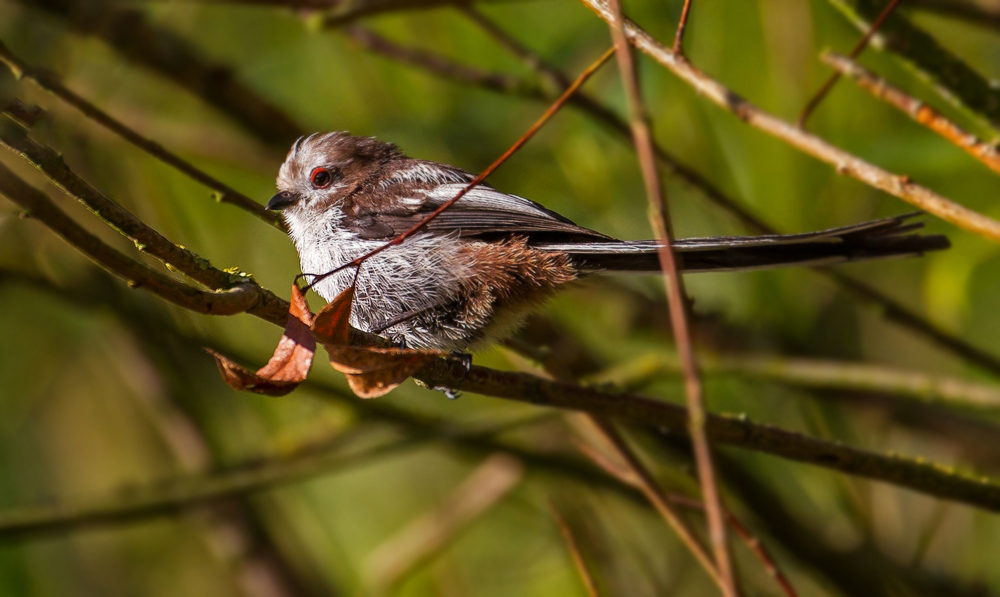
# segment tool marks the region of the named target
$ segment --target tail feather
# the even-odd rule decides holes
[[[673,246],[683,272],[733,271],[793,266],[810,266],[895,257],[918,256],[930,251],[947,249],[951,244],[943,235],[922,235],[913,233],[923,227],[923,223],[907,221],[917,214],[912,213],[881,220],[872,221],[840,228],[801,234],[729,237],[693,238],[674,241]],[[660,270],[658,251],[661,245],[655,241],[602,241],[589,243],[536,244],[534,248],[567,252],[582,271],[651,272]]]

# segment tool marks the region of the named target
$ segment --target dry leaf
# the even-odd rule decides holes
[[[350,318],[354,287],[349,287],[322,309],[315,319],[313,331],[328,352],[333,368],[345,374],[352,391],[361,398],[374,398],[384,395],[399,385],[423,366],[444,354],[439,352],[413,350],[398,348],[385,348],[354,346],[350,345]]]
[[[274,396],[283,396],[294,390],[306,377],[311,366],[316,346],[316,342],[312,334],[313,317],[304,296],[297,285],[293,284],[292,289],[289,314],[284,333],[268,363],[255,373],[234,362],[230,359],[212,350],[206,349],[215,359],[223,378],[231,388]]]

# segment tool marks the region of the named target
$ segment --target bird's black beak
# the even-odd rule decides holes
[[[266,210],[271,211],[280,211],[298,202],[300,198],[297,194],[287,191],[283,191],[273,196],[269,201],[265,207]]]

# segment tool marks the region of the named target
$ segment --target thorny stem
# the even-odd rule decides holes
[[[686,399],[690,413],[689,428],[706,508],[710,539],[722,591],[727,597],[735,597],[738,592],[726,534],[726,526],[712,460],[711,450],[705,431],[706,415],[702,385],[694,353],[689,325],[683,280],[672,247],[672,233],[668,209],[656,166],[651,133],[642,102],[629,44],[624,31],[624,18],[619,0],[609,0],[613,17],[610,26],[623,83],[628,98],[632,132],[644,179],[649,205],[650,220],[660,246],[658,253],[663,272],[671,323],[682,365]]]
[[[864,35],[849,53],[851,59],[856,58],[869,43],[872,38],[899,4],[902,0],[892,0],[872,24]],[[839,71],[835,71],[806,105],[797,120],[797,126],[803,129],[808,118],[815,109],[823,100],[842,75]]]
[[[439,215],[459,200],[466,194],[481,183],[540,130],[584,83],[614,54],[614,48],[610,48],[584,71],[579,76],[510,148],[453,197],[444,203],[412,227],[385,244],[331,271],[314,278],[307,288],[311,288],[324,279],[349,267],[357,267],[371,257],[403,242],[424,228]]]

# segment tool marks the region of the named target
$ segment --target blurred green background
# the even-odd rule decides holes
[[[487,458],[491,447],[454,439],[455,433],[536,418],[540,409],[471,394],[451,402],[410,382],[373,403],[351,397],[341,375],[318,363],[307,386],[282,399],[235,393],[225,386],[201,345],[217,347],[250,365],[265,362],[281,331],[251,316],[207,317],[184,311],[113,279],[37,222],[20,219],[14,204],[0,198],[0,508],[127,496],[129,487],[336,446],[346,465],[316,477],[201,507],[112,525],[0,539],[0,595],[278,595],[369,594],[377,590],[368,571],[403,550],[397,532],[437,507]],[[367,51],[314,13],[277,6],[179,1],[121,3],[12,0],[0,3],[0,40],[28,62],[57,72],[71,89],[235,188],[265,203],[291,138],[264,138],[168,78],[136,62],[137,50],[113,48],[85,26],[119,10],[186,46],[200,60],[277,107],[306,132],[344,130],[394,141],[408,154],[479,171],[504,151],[541,112],[545,103],[448,81]],[[994,514],[763,455],[723,448],[725,499],[769,548],[801,594],[985,594],[1000,591],[1000,525]],[[585,595],[550,507],[550,499],[567,518],[600,585],[607,595],[705,595],[716,590],[669,529],[639,498],[611,488],[578,453],[561,418],[550,416],[491,437],[589,472],[573,475],[522,457],[524,475],[514,474],[510,490],[385,590],[404,595]],[[643,56],[638,62],[657,141],[740,203],[784,232],[808,231],[911,211],[911,206],[853,180],[738,121]],[[865,361],[989,382],[989,377],[897,326],[808,269],[687,277],[704,349]],[[294,248],[281,232],[232,207],[212,202],[209,191],[97,126],[61,102],[3,71],[0,90],[47,110],[32,135],[62,153],[72,169],[168,237],[224,267],[238,267],[284,297],[298,266]],[[899,452],[995,476],[1000,462],[997,417],[841,392],[813,392],[765,382],[710,375],[706,390],[710,408],[882,452]],[[768,110],[792,120],[830,71],[817,58],[823,47],[847,51],[861,34],[824,0],[695,0],[686,53],[698,67]],[[490,179],[500,189],[534,199],[587,227],[630,240],[650,237],[642,180],[630,143],[576,109],[566,109]],[[1000,218],[996,173],[843,80],[809,122],[812,130],[855,154],[915,180],[975,210]],[[949,331],[993,353],[1000,353],[1000,252],[995,244],[926,216],[927,231],[949,235],[954,248],[925,257],[842,267]],[[600,368],[673,351],[659,279],[589,279],[555,298],[526,332],[530,342],[559,349],[555,338],[575,337]],[[482,13],[572,78],[610,45],[607,26],[576,1],[535,0],[479,4]],[[367,16],[359,23],[400,44],[437,53],[463,64],[536,82],[536,75],[454,7]],[[1000,31],[915,10],[907,14],[990,80],[1000,78]],[[740,234],[748,231],[690,186],[665,178],[677,236]],[[950,107],[892,57],[871,49],[862,62],[988,139],[994,134]],[[0,157],[91,230],[127,253],[135,249],[10,153]],[[627,2],[625,11],[659,39],[670,40],[683,2]],[[692,491],[687,456],[646,439],[649,457],[667,488]],[[734,547],[746,595],[779,595],[779,588],[741,544]],[[619,114],[627,113],[619,76],[611,62],[584,89]],[[664,400],[684,402],[677,378],[664,374],[636,388]],[[476,355],[476,363],[506,369],[527,366],[504,348]],[[358,455],[416,434],[423,440],[375,459]],[[136,24],[139,45],[159,43]]]

